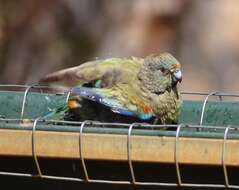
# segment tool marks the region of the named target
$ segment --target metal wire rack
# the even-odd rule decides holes
[[[0,175],[18,176],[29,177],[37,177],[39,178],[50,179],[72,181],[95,183],[120,184],[129,184],[147,186],[168,186],[191,187],[199,187],[232,188],[239,189],[239,185],[234,185],[230,184],[230,180],[228,176],[227,165],[225,161],[227,150],[228,134],[230,130],[237,130],[237,127],[227,126],[209,126],[208,129],[217,129],[224,130],[223,135],[223,140],[221,156],[221,166],[223,171],[224,177],[224,183],[220,184],[209,184],[187,183],[183,182],[180,167],[179,157],[180,149],[180,134],[181,130],[189,127],[199,129],[203,128],[203,124],[206,105],[210,96],[215,96],[219,97],[219,100],[222,101],[224,97],[239,97],[239,94],[235,94],[215,92],[208,93],[190,92],[182,92],[183,95],[205,96],[202,107],[200,121],[198,126],[189,126],[184,124],[172,125],[154,125],[138,123],[127,124],[119,123],[104,123],[93,121],[76,122],[68,121],[56,120],[58,121],[50,120],[45,121],[40,116],[36,119],[32,120],[32,126],[31,131],[32,139],[31,137],[32,156],[37,169],[37,174],[8,172],[1,171]],[[82,137],[84,133],[84,129],[88,126],[92,124],[96,126],[105,125],[103,126],[113,125],[119,127],[127,128],[127,160],[129,168],[131,180],[127,181],[94,179],[90,178],[85,161],[85,157],[83,151],[83,147],[84,141]],[[79,133],[79,146],[80,162],[83,167],[84,178],[65,177],[48,175],[43,173],[40,165],[38,160],[38,156],[36,152],[36,136],[37,126],[38,122],[56,123],[76,125],[80,126]],[[175,183],[155,182],[142,182],[137,180],[135,174],[132,158],[132,132],[135,127],[143,129],[149,127],[153,128],[156,130],[164,129],[168,127],[175,129],[174,146],[174,159],[175,171],[177,175],[177,180]],[[24,85],[0,85],[0,88],[10,87],[19,88],[25,88],[20,115],[19,119],[13,119],[1,118],[0,120],[6,122],[22,122],[24,118],[24,114],[27,96],[32,88],[39,90],[49,88],[48,86]],[[69,97],[71,92],[69,92],[66,97],[66,102]]]

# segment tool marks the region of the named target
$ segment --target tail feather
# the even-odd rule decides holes
[[[62,118],[69,109],[67,105],[62,105],[64,106],[61,106],[51,111],[50,111],[43,116],[42,118],[45,119],[54,119],[59,120],[57,119],[62,119]]]

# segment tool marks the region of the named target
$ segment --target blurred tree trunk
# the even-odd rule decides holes
[[[0,0],[0,83],[29,83],[36,82],[41,76],[60,69],[80,64],[85,61],[114,56],[140,56],[167,51],[171,52],[182,62],[184,78],[182,85],[182,89],[193,91],[233,90],[237,89],[239,52],[239,27],[237,23],[239,18],[239,1],[233,0],[202,0],[198,1],[184,0],[133,0],[129,1],[87,0],[54,0],[50,1],[44,0],[24,0],[20,3],[16,0]]]
[[[0,83],[31,83],[36,81],[45,74],[54,71],[63,67],[68,67],[74,64],[76,65],[80,63],[80,60],[85,61],[86,57],[91,57],[94,53],[95,47],[92,36],[86,31],[79,27],[75,23],[76,19],[68,6],[69,3],[59,0],[54,0],[50,1],[46,0],[41,0],[33,1],[27,0],[21,1],[20,6],[18,1],[14,1],[0,0],[0,66],[1,64],[0,79]]]
[[[210,1],[204,0],[198,1],[191,1],[190,7],[188,7],[188,11],[184,13],[181,22],[181,30],[179,38],[181,39],[178,50],[178,54],[180,59],[183,64],[184,75],[183,88],[188,90],[195,91],[203,90],[210,91],[238,91],[238,86],[237,82],[239,79],[239,69],[238,65],[239,59],[239,27],[238,23],[239,15],[239,1],[231,0],[212,0]]]
[[[142,0],[124,1],[114,1],[80,0],[66,0],[42,1],[38,0],[33,2],[29,0],[23,0],[20,7],[18,1],[14,1],[0,0],[1,4],[0,9],[0,18],[6,22],[0,25],[2,38],[0,38],[1,58],[1,68],[0,82],[7,83],[31,83],[36,81],[42,76],[50,72],[63,68],[79,64],[87,60],[97,57],[103,58],[113,56],[131,56],[129,55],[142,56],[167,50],[174,51],[174,47],[176,27],[175,21],[180,13],[183,1],[166,0],[156,0],[146,1]]]

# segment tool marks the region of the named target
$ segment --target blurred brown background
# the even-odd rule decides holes
[[[0,0],[0,83],[22,84],[35,82],[41,77],[48,73],[64,68],[80,64],[88,60],[117,56],[140,56],[167,51],[171,52],[182,63],[184,76],[181,88],[185,91],[212,91],[216,90],[234,92],[238,92],[239,70],[239,0],[134,0],[128,1],[110,0],[33,0]]]

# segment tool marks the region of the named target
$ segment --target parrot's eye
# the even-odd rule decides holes
[[[165,68],[162,68],[160,69],[163,74],[165,72]]]
[[[160,70],[163,74],[163,75],[167,75],[169,72],[169,70],[162,67]]]
[[[163,94],[161,93],[163,92],[154,92],[154,94],[159,95]]]

